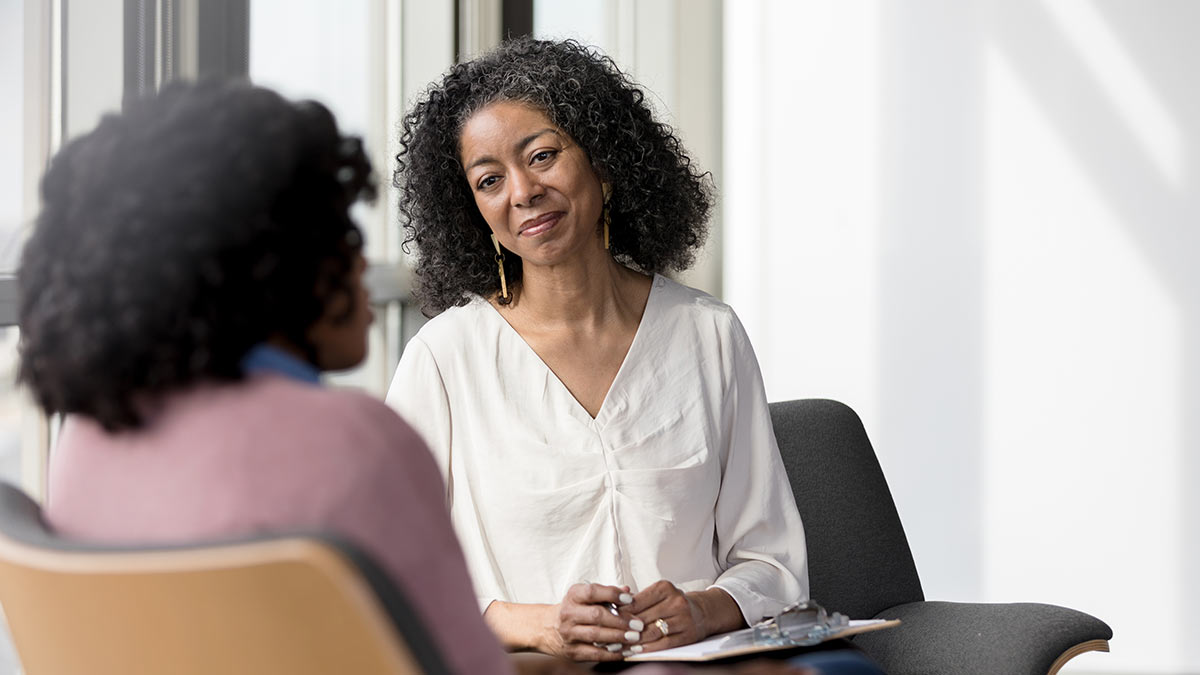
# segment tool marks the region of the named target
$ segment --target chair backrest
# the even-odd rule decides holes
[[[775,434],[804,525],[807,542],[811,597],[824,606],[854,618],[870,618],[889,607],[925,599],[911,552],[886,480],[859,417],[851,408],[834,400],[811,399],[772,403],[770,407]]]
[[[277,535],[239,541],[192,546],[144,548],[93,546],[56,537],[46,525],[39,506],[12,485],[0,484],[0,598],[24,672],[30,675],[81,673],[96,675],[139,673],[207,674],[444,673],[449,672],[417,616],[396,588],[362,552],[345,542],[325,535]]]

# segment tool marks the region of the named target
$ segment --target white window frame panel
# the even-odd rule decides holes
[[[458,56],[460,60],[468,60],[499,44],[502,34],[503,5],[501,0],[458,0],[458,24],[457,28],[458,40]]]
[[[39,187],[41,176],[53,151],[61,142],[63,134],[63,82],[65,10],[63,0],[24,0],[22,113],[24,133],[22,187],[22,217],[27,233],[40,209]],[[36,499],[44,500],[46,471],[51,434],[51,424],[33,402],[26,389],[20,392],[21,488]],[[17,281],[14,274],[0,275],[0,326],[12,326],[18,323]]]

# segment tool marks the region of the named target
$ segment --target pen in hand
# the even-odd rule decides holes
[[[630,656],[642,651],[642,645],[633,645],[625,650],[625,645],[621,643],[606,644],[602,643],[591,643],[594,645],[612,652],[622,652],[622,656]],[[620,604],[610,602],[598,603],[614,616],[620,616],[619,606],[634,602],[634,597],[627,592],[623,592],[617,598]],[[625,640],[632,643],[642,638],[642,628],[646,627],[639,618],[629,621],[630,631],[625,633]]]
[[[635,618],[630,621],[630,631],[626,632],[625,637],[627,641],[632,642],[640,639],[640,634],[644,626],[642,621]],[[613,643],[606,645],[599,643],[593,643],[598,647],[603,647],[612,652],[621,651],[625,645],[618,643]],[[601,604],[606,607],[613,616],[620,616],[618,603],[606,602]],[[643,648],[639,645],[634,645],[622,652],[625,657],[641,652]],[[619,599],[622,605],[632,604],[633,598],[629,593],[621,593]]]

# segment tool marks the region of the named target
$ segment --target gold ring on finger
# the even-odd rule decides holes
[[[664,638],[670,634],[668,623],[664,619],[660,618],[654,621],[654,625],[659,628]]]

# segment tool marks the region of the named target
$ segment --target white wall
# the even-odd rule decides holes
[[[1176,674],[1200,671],[1199,631],[1190,611],[1200,599],[1200,346],[1200,82],[1193,67],[1200,62],[1200,3],[1183,0],[760,0],[725,4],[725,298],[740,312],[759,352],[771,400],[818,396],[844,399],[862,414],[890,481],[929,598],[971,601],[1039,601],[1063,604],[1094,613],[1114,627],[1113,652],[1077,658],[1071,670]]]

